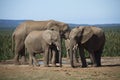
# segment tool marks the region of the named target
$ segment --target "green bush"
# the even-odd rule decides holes
[[[103,56],[120,56],[120,28],[105,28],[104,31],[105,31],[106,41],[104,49]]]
[[[13,54],[14,55],[12,51],[12,47],[11,49],[12,46],[11,44],[12,40],[11,37],[13,31],[11,30],[0,30],[0,60],[4,60],[13,58]]]

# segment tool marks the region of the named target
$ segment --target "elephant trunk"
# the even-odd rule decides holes
[[[74,67],[73,58],[73,48],[75,44],[75,40],[70,40],[70,61],[71,67]]]
[[[69,39],[70,30],[69,30],[63,35],[65,35],[65,39]]]
[[[62,67],[62,57],[61,50],[59,50],[59,59],[60,67]]]
[[[59,62],[61,68],[62,66],[62,58],[61,47],[61,43],[56,43],[57,48],[59,56]]]

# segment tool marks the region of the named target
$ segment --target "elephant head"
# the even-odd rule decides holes
[[[62,38],[67,38],[65,39],[69,38],[70,29],[67,23],[66,25],[65,23],[53,20],[49,20],[51,21],[47,24],[48,28],[46,29],[54,30],[60,32],[60,34]]]
[[[55,45],[58,47],[60,46],[59,43],[60,45],[59,41],[60,43],[60,36],[59,32],[52,30],[48,30],[44,31],[42,36],[45,41],[50,45],[54,44]]]
[[[62,62],[61,49],[61,40],[59,32],[52,30],[48,30],[44,31],[44,32],[42,36],[46,43],[48,43],[50,45],[55,45],[56,46],[59,53],[59,58],[60,66],[62,66]]]
[[[77,27],[71,30],[69,37],[70,39],[70,56],[71,62],[71,66],[74,67],[73,60],[73,51],[74,53],[73,49],[74,51],[74,46],[78,44],[83,44],[89,40],[93,35],[93,32],[91,28],[86,26],[87,27],[82,26],[78,26],[80,27]]]
[[[70,33],[69,37],[72,41],[72,39],[76,41],[73,43],[78,42],[79,44],[79,41],[82,45],[83,44],[89,40],[93,35],[93,33],[92,28],[85,26],[87,27],[81,26],[78,27],[73,29]]]

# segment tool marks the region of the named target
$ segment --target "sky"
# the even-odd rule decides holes
[[[0,19],[5,19],[20,20],[24,20],[22,19],[29,20],[47,20],[52,19],[68,23],[85,24],[98,24],[115,23],[120,23],[120,0],[0,0]]]

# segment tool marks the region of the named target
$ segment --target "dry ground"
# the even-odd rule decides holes
[[[17,65],[11,64],[13,63],[9,61],[1,62],[0,63],[0,80],[120,80],[120,57],[106,57],[102,58],[102,67],[92,67],[90,66],[86,68],[80,68],[82,67],[75,68],[71,68],[69,64],[63,64],[63,67],[62,68],[58,67],[43,67],[43,65],[42,65],[39,67],[32,67],[28,65]]]

